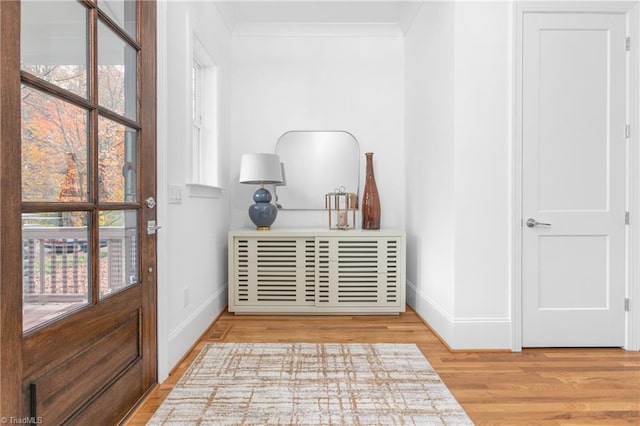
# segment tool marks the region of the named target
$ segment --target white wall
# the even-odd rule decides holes
[[[456,318],[468,321],[507,321],[510,314],[509,258],[511,202],[510,193],[512,136],[511,131],[512,62],[513,30],[511,23],[513,19],[512,6],[509,2],[478,3],[473,1],[456,4],[455,95],[456,163],[455,174],[456,196]],[[479,337],[488,346],[489,340],[487,335]]]
[[[230,195],[232,200],[231,227],[252,227],[247,212],[255,186],[237,184],[240,156],[245,152],[274,152],[277,139],[288,130],[343,130],[352,133],[359,141],[361,154],[360,167],[360,192],[364,184],[365,152],[373,152],[375,174],[382,205],[381,226],[388,228],[404,228],[404,105],[403,38],[396,36],[318,36],[290,34],[274,36],[236,36],[232,42],[232,88],[230,169],[231,173]],[[273,227],[326,227],[326,213],[322,211],[280,211]],[[310,157],[299,161],[313,161]]]
[[[219,68],[220,114],[218,118],[221,162],[221,187],[228,187],[229,127],[229,107],[230,102],[229,79],[230,36],[215,6],[206,2],[172,2],[159,2],[159,67],[158,72],[159,114],[159,176],[158,187],[160,232],[158,236],[159,250],[158,269],[158,319],[159,381],[164,380],[170,371],[226,306],[227,262],[227,234],[229,227],[229,200],[224,190],[207,189],[206,196],[190,196],[191,190],[187,185],[190,179],[190,100],[191,38],[194,31]],[[167,202],[169,185],[181,194],[181,203],[172,205]]]
[[[479,2],[434,3],[426,2],[421,9],[406,37],[406,143],[407,169],[408,299],[418,312],[452,348],[511,348],[510,289],[510,251],[511,171],[511,109],[513,17],[510,2]]]
[[[407,255],[407,280],[417,286],[422,298],[427,299],[431,305],[446,312],[454,312],[454,255],[455,221],[454,172],[455,168],[454,97],[454,3],[424,3],[405,39],[406,143]],[[420,305],[411,291],[408,300],[411,305],[419,309]]]

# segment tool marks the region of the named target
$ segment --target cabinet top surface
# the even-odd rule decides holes
[[[245,237],[250,236],[267,237],[290,236],[342,236],[347,237],[351,236],[356,237],[369,236],[373,237],[380,236],[404,236],[406,232],[396,229],[370,230],[355,229],[347,230],[332,230],[324,228],[289,228],[274,229],[263,231],[252,229],[242,228],[228,231],[230,236],[241,236]]]

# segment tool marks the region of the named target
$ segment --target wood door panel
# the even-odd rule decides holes
[[[118,376],[140,356],[140,335],[139,312],[132,312],[129,317],[114,330],[104,336],[93,345],[36,380],[31,385],[32,416],[40,417],[53,424],[59,424],[69,417],[80,407],[101,391],[105,383],[110,383]]]
[[[142,290],[140,285],[132,287],[105,300],[89,309],[84,309],[73,314],[48,326],[45,330],[41,330],[25,337],[23,346],[24,382],[28,385],[44,374],[62,364],[65,360],[74,356],[93,345],[104,336],[112,331],[128,320],[132,312],[139,310]],[[51,333],[55,335],[55,339],[51,339]]]
[[[143,360],[138,360],[133,363],[124,375],[121,376],[100,394],[79,410],[75,416],[64,423],[66,425],[74,425],[111,426],[123,419],[144,393],[145,389],[142,384],[143,380]]]

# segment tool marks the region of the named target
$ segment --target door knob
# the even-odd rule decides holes
[[[549,223],[545,223],[537,222],[536,220],[532,218],[528,218],[525,223],[526,223],[527,226],[531,228],[538,226],[551,226],[551,224]]]

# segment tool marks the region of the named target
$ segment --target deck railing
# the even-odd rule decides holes
[[[65,303],[86,301],[88,297],[88,285],[91,275],[89,253],[86,228],[66,227],[24,227],[23,232],[23,302],[28,303]],[[101,295],[109,294],[136,282],[138,278],[137,257],[137,245],[134,231],[120,227],[100,227],[99,279]]]

